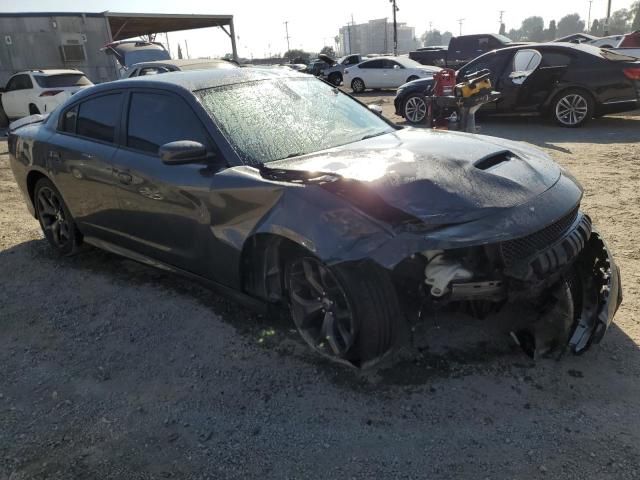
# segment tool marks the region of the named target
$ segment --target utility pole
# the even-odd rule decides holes
[[[591,27],[591,16],[592,6],[593,0],[589,0],[588,20],[586,27],[587,30],[588,32]]]
[[[352,54],[353,52],[352,39],[352,35],[351,30],[355,25],[353,14],[351,14],[351,23],[348,23],[348,28],[349,48],[349,54]]]
[[[393,35],[394,45],[393,52],[394,56],[397,56],[398,52],[398,46],[397,29],[396,12],[399,10],[396,4],[396,0],[390,0],[388,1],[392,4],[393,16]]]
[[[430,31],[434,30],[432,28],[432,23],[434,22],[430,21],[429,24],[429,31]]]
[[[461,37],[462,33],[462,26],[465,19],[458,19],[459,27],[459,34]]]
[[[285,27],[287,44],[287,51],[289,63],[293,62],[292,61],[290,51],[290,45],[289,40],[290,42],[290,37],[288,33],[288,21],[285,21],[284,23]]]
[[[609,36],[609,24],[611,12],[611,0],[608,0],[607,16],[606,18],[604,32],[604,37]]]
[[[503,22],[503,17],[505,12],[504,10],[500,10],[499,13],[499,25],[500,23],[499,29],[499,33],[501,33]]]

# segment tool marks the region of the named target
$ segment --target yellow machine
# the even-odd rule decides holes
[[[456,96],[466,98],[480,94],[490,93],[492,89],[492,84],[490,78],[490,71],[484,70],[466,77],[465,81],[456,85]]]

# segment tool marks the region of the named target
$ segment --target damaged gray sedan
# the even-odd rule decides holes
[[[14,126],[9,137],[11,167],[27,203],[54,249],[64,255],[74,254],[83,242],[154,266],[199,279],[248,303],[288,305],[294,323],[308,344],[323,355],[359,366],[371,364],[393,349],[418,310],[426,312],[458,305],[480,316],[518,302],[534,306],[536,314],[528,323],[515,318],[510,333],[530,355],[567,348],[578,354],[602,338],[622,300],[619,271],[605,243],[581,208],[582,189],[575,179],[543,153],[522,144],[491,137],[404,128],[393,125],[346,94],[317,79],[283,70],[240,69],[182,72],[99,85],[77,94],[47,118],[29,118]]]

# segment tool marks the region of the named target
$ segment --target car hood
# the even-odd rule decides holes
[[[320,59],[326,63],[331,66],[335,65],[337,62],[336,60],[329,56],[325,54],[319,54],[318,57]]]
[[[466,222],[526,203],[546,191],[558,181],[562,171],[546,154],[522,144],[492,137],[452,132],[443,132],[410,128],[406,128],[398,131],[317,153],[271,163],[267,165],[272,171],[323,172],[332,180],[318,182],[325,188],[344,198],[367,213],[378,211],[381,203],[404,216],[410,216],[427,224],[436,225]]]

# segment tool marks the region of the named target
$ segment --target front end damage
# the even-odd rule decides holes
[[[531,316],[522,315],[510,321],[509,332],[514,341],[532,358],[567,350],[579,354],[601,340],[622,300],[622,293],[619,271],[605,242],[592,227],[590,218],[577,208],[550,225],[532,234],[507,241],[473,247],[427,250],[414,255],[398,264],[392,272],[402,295],[411,290],[410,284],[418,285],[417,292],[421,313],[453,306],[461,307],[470,314],[480,317],[497,312],[507,305],[523,305],[535,313]]]

